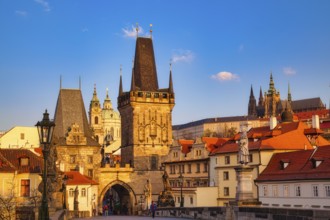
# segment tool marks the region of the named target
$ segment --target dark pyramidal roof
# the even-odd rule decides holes
[[[83,132],[87,139],[87,145],[99,145],[92,137],[92,133],[89,127],[88,121],[82,96],[81,90],[77,89],[60,89],[56,107],[54,119],[55,125],[53,137],[58,139],[60,145],[65,145],[65,138],[69,130],[73,123],[75,123],[79,125],[81,131]]]
[[[138,37],[136,43],[134,66],[132,76],[132,86],[131,90],[150,91],[158,91],[158,82],[156,68],[155,59],[152,40],[151,38],[146,38]]]

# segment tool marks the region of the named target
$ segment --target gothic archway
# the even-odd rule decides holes
[[[135,194],[132,189],[129,185],[119,180],[115,180],[107,185],[102,191],[99,198],[99,204],[102,204],[102,207],[106,204],[109,208],[109,214],[118,215],[131,215],[135,214],[134,212],[136,204],[137,204]],[[101,212],[102,208],[99,210]]]

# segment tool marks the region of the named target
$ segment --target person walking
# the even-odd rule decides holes
[[[150,210],[152,214],[152,218],[156,217],[155,216],[155,212],[157,208],[157,206],[155,202],[153,200],[150,206]]]
[[[104,216],[108,216],[108,207],[106,203],[103,208],[103,210]]]

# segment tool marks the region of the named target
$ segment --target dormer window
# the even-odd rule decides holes
[[[323,161],[323,159],[319,158],[312,158],[311,160],[313,168],[317,168]]]
[[[280,161],[281,167],[282,171],[283,170],[289,165],[290,161],[288,160],[282,160]]]
[[[23,157],[19,159],[20,161],[20,166],[28,166],[29,164],[29,158],[27,157]]]

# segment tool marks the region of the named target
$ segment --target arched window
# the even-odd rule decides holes
[[[69,191],[69,196],[72,197],[74,196],[74,192],[73,188],[70,188]]]
[[[98,117],[96,115],[94,119],[95,124],[98,124]]]

